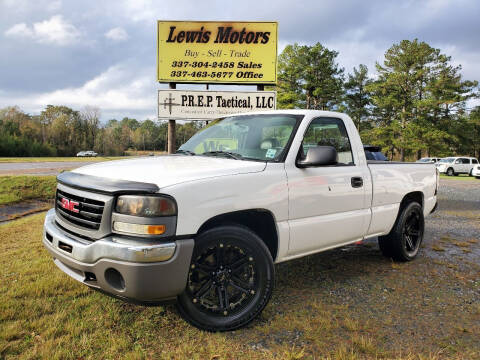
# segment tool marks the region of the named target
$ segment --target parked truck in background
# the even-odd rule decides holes
[[[297,110],[236,115],[214,121],[181,146],[177,154],[92,164],[59,175],[55,209],[48,211],[45,221],[43,243],[61,270],[84,284],[123,299],[149,303],[175,298],[183,317],[198,328],[214,331],[232,330],[243,326],[259,315],[270,299],[274,286],[274,264],[353,243],[368,238],[377,237],[382,253],[398,261],[410,261],[417,256],[424,233],[424,218],[435,209],[437,202],[438,174],[433,164],[398,163],[385,161],[367,161],[360,137],[352,121],[347,115],[333,112]]]

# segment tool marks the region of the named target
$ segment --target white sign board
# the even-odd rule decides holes
[[[224,91],[204,91],[182,90],[158,90],[158,119],[187,120],[209,120],[226,116],[231,114],[264,110],[274,110],[276,107],[276,91],[258,91],[246,92]]]

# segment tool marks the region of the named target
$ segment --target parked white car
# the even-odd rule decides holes
[[[97,153],[93,151],[82,151],[76,154],[77,157],[94,157],[98,156],[98,153]]]
[[[424,233],[424,218],[436,209],[439,179],[434,164],[396,163],[385,161],[368,161],[355,125],[347,115],[327,111],[286,110],[230,116],[214,121],[183,144],[175,155],[142,158],[94,164],[59,174],[55,207],[46,214],[43,243],[61,270],[83,284],[118,297],[147,303],[176,298],[182,316],[197,327],[213,331],[233,330],[245,325],[257,316],[269,301],[274,287],[274,264],[353,243],[377,236],[382,253],[399,261],[412,261],[418,254]]]
[[[440,160],[436,165],[437,168],[440,173],[444,173],[450,176],[455,176],[459,174],[467,174],[473,176],[472,172],[473,168],[480,164],[476,158],[468,157],[448,157]]]
[[[425,157],[415,161],[418,163],[436,163],[441,160],[441,158],[433,157]]]
[[[472,170],[471,175],[477,178],[478,179],[480,179],[480,165],[476,165]]]

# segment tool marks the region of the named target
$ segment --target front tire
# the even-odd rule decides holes
[[[410,202],[402,209],[395,223],[393,228],[389,234],[379,238],[379,245],[382,252],[385,256],[393,258],[394,260],[404,262],[413,260],[418,254],[424,233],[424,221],[423,210],[420,204],[416,202]]]
[[[246,228],[238,226],[220,226],[200,234],[195,240],[195,244],[185,290],[178,298],[178,308],[182,317],[196,327],[209,331],[225,331],[237,329],[247,324],[260,314],[268,302],[272,294],[274,286],[274,266],[270,252],[262,240],[253,232]]]
[[[448,168],[446,174],[449,176],[454,176],[455,174],[454,170],[452,169],[454,168]]]

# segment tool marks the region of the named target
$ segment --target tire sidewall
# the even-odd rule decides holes
[[[256,294],[250,301],[244,309],[237,313],[223,317],[210,314],[206,311],[201,309],[199,304],[194,304],[186,288],[184,292],[178,296],[178,301],[179,309],[184,318],[195,326],[211,331],[219,331],[232,330],[243,326],[252,320],[261,312],[268,302],[271,296],[274,286],[274,268],[272,258],[268,249],[261,239],[254,233],[248,229],[240,226],[222,226],[207,231],[199,235],[195,240],[195,245],[192,257],[192,262],[206,249],[213,246],[218,246],[220,242],[226,246],[230,245],[234,245],[246,250],[254,259],[256,275],[256,281],[258,282]]]

